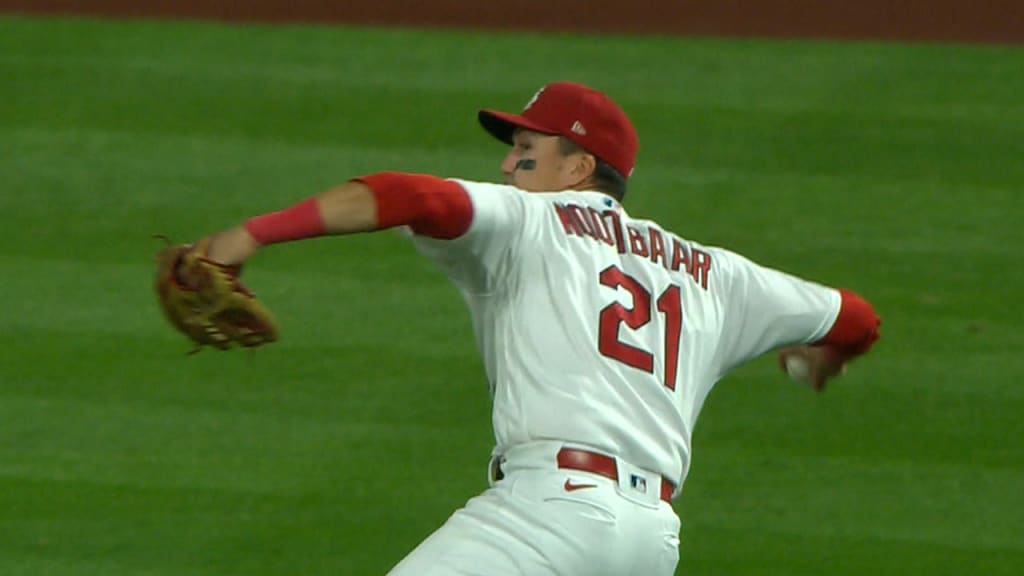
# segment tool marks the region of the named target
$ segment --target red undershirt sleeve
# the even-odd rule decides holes
[[[251,218],[244,223],[245,228],[250,234],[261,246],[270,244],[320,236],[327,232],[315,198],[309,198],[301,202],[283,210]]]
[[[830,346],[846,358],[852,358],[868,351],[879,337],[879,329],[881,320],[867,301],[852,291],[840,288],[841,304],[840,310],[837,318],[827,335],[816,344]]]
[[[441,239],[454,239],[464,234],[469,228],[473,218],[473,207],[470,197],[463,187],[455,182],[430,175],[389,172],[385,172],[354,178],[370,187],[375,197],[377,206],[377,226],[381,229],[404,225],[408,225],[416,234]]]

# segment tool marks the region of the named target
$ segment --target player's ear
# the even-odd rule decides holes
[[[597,163],[595,156],[585,152],[579,152],[573,166],[573,176],[579,178],[580,183],[592,177],[596,169]]]

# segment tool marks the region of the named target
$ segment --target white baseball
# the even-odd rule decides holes
[[[811,373],[810,366],[807,360],[800,355],[788,355],[785,361],[786,372],[794,382],[802,384],[811,384]]]

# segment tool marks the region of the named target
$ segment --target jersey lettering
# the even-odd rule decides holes
[[[629,238],[630,246],[630,252],[635,255],[644,258],[648,257],[649,253],[643,234],[638,230],[630,226],[626,226]]]
[[[708,283],[708,278],[711,267],[711,255],[701,250],[694,249],[692,252],[692,263],[691,274],[695,282],[707,291]]]
[[[615,237],[608,243],[617,247],[617,251],[621,254],[626,253],[626,246],[623,236],[622,223],[618,212],[613,210],[607,210],[599,214],[602,219],[613,236]]]
[[[619,254],[628,254],[645,259],[670,271],[689,275],[695,284],[707,291],[712,267],[712,256],[707,252],[690,246],[679,238],[656,227],[649,227],[645,235],[642,229],[624,223],[616,210],[599,211],[591,207],[585,208],[579,205],[554,203],[554,208],[564,233],[570,236],[587,237],[609,246],[615,246]]]
[[[681,270],[690,273],[690,260],[688,251],[681,241],[674,238],[673,241],[673,245],[671,267],[674,270]]]
[[[665,252],[664,239],[660,231],[654,228],[649,228],[650,248],[650,259],[652,263],[659,264],[667,268],[665,256]]]
[[[607,226],[603,215],[593,208],[588,207],[587,214],[594,230],[597,239],[610,246],[616,244]]]

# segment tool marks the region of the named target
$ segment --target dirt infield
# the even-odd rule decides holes
[[[640,33],[707,36],[793,37],[1006,43],[1024,43],[1024,0],[506,0],[500,3],[487,0],[246,0],[9,0],[0,0],[0,11],[53,14],[82,14],[123,17],[177,17],[240,21],[334,22],[355,24]]]

